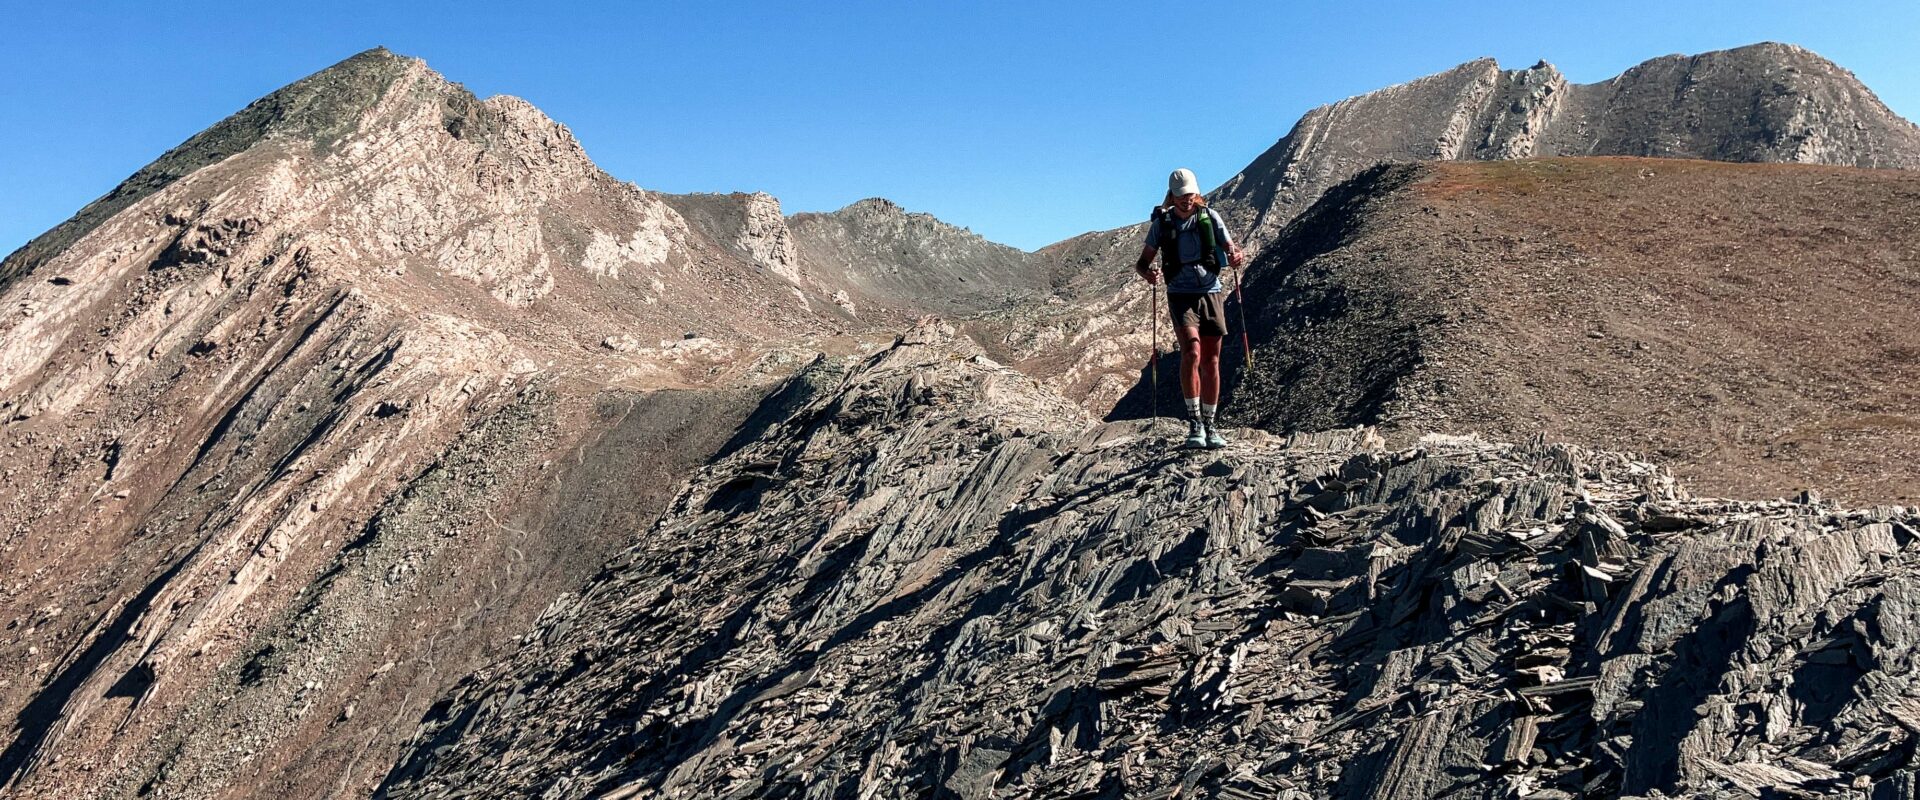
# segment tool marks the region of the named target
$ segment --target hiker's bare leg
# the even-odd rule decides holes
[[[1198,371],[1199,395],[1203,404],[1210,405],[1218,405],[1221,385],[1220,378],[1220,360],[1223,336],[1198,336]]]
[[[1180,377],[1181,389],[1183,398],[1192,398],[1200,396],[1202,383],[1201,372],[1203,345],[1197,327],[1182,326],[1177,328],[1181,349]],[[1216,340],[1216,364],[1218,348]]]

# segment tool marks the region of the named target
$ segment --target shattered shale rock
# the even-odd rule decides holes
[[[1134,425],[1098,425],[1054,394],[982,357],[938,327],[924,327],[835,380],[815,369],[768,405],[786,411],[696,476],[659,523],[582,590],[551,605],[512,657],[472,675],[435,706],[382,788],[382,797],[574,797],[921,796],[1342,797],[1912,797],[1920,720],[1912,669],[1920,630],[1920,515],[1905,507],[1846,510],[1814,502],[1736,502],[1692,498],[1658,467],[1568,446],[1433,438],[1406,452],[1385,452],[1364,428],[1279,440],[1254,435],[1216,454],[1175,454]]]

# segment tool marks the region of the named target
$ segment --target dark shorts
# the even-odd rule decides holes
[[[1200,293],[1196,294],[1169,292],[1167,296],[1171,318],[1176,328],[1198,328],[1201,336],[1224,336],[1228,334],[1226,313],[1224,306],[1225,292]]]

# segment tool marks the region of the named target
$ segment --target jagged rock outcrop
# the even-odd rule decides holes
[[[1282,440],[1255,435],[1216,454],[1171,454],[1133,423],[1099,425],[1056,395],[932,326],[843,373],[823,362],[793,382],[755,436],[696,476],[660,523],[584,588],[549,607],[512,657],[471,677],[433,709],[382,797],[947,796],[1479,797],[1744,796],[1766,792],[1895,796],[1912,791],[1920,725],[1910,664],[1920,649],[1920,517],[1909,507],[1848,511],[1813,501],[1745,503],[1691,498],[1659,469],[1619,456],[1556,445],[1509,446],[1446,438],[1390,453],[1363,429]]]
[[[1904,321],[1920,294],[1910,276],[1920,274],[1920,173],[1794,165],[1748,165],[1653,159],[1556,159],[1482,164],[1439,163],[1378,168],[1332,190],[1254,264],[1247,294],[1257,365],[1238,379],[1229,407],[1245,421],[1281,432],[1378,423],[1398,442],[1436,430],[1518,440],[1534,436],[1654,455],[1692,484],[1719,494],[1778,497],[1809,486],[1860,502],[1920,501],[1919,331]]]
[[[1764,43],[1729,50],[1653,59],[1599,84],[1573,84],[1545,61],[1525,70],[1502,70],[1492,59],[1481,59],[1438,74],[1315,109],[1303,117],[1285,137],[1211,195],[1257,245],[1266,243],[1327,189],[1376,164],[1389,161],[1492,160],[1537,157],[1612,155],[1686,158],[1744,162],[1784,162],[1882,168],[1920,168],[1920,128],[1894,114],[1848,71],[1801,47]]]
[[[798,287],[805,282],[793,236],[777,199],[764,193],[739,193],[728,195],[701,194],[687,195],[662,195],[663,199],[682,213],[683,217],[716,241],[725,243],[736,255],[767,270]]]

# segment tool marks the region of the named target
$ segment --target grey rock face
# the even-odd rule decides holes
[[[918,330],[812,397],[693,480],[658,526],[577,594],[554,603],[512,657],[467,679],[433,710],[381,793],[398,798],[511,794],[548,797],[862,796],[1570,797],[1898,791],[1911,786],[1913,658],[1920,653],[1920,516],[1905,507],[1849,511],[1813,502],[1744,503],[1691,498],[1657,467],[1572,447],[1434,439],[1411,451],[1384,452],[1364,429],[1281,440],[1251,436],[1216,455],[1173,455],[1134,425],[1098,425],[1029,379],[994,365],[937,327]]]
[[[1264,244],[1326,189],[1375,164],[1388,161],[1481,160],[1580,155],[1629,155],[1755,162],[1792,162],[1887,168],[1920,168],[1920,128],[1892,113],[1849,72],[1812,52],[1791,45],[1767,43],[1691,56],[1671,56],[1648,61],[1600,84],[1572,84],[1545,62],[1525,70],[1502,70],[1491,58],[1474,61],[1442,73],[1318,108],[1305,115],[1285,137],[1211,195],[1256,244]]]
[[[926,214],[909,212],[888,200],[867,199],[831,213],[799,213],[790,218],[801,258],[822,281],[839,283],[857,298],[886,305],[923,307],[942,313],[964,313],[997,307],[1013,299],[1028,297],[1047,289],[1051,278],[1044,260],[1023,251],[995,243]]]

